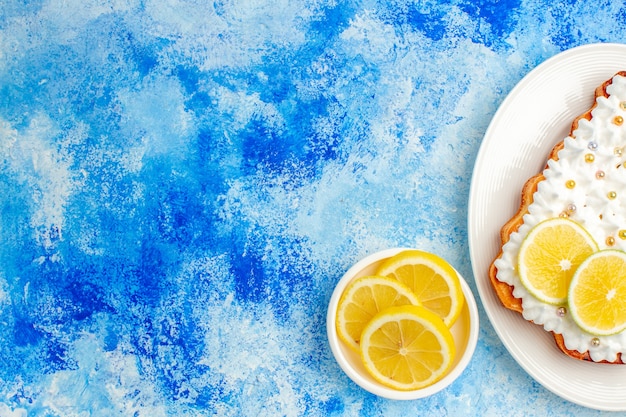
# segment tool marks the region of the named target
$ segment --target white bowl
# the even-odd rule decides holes
[[[443,378],[434,384],[421,389],[409,391],[400,391],[384,386],[371,377],[362,363],[360,356],[338,338],[335,323],[338,302],[343,292],[351,281],[362,276],[372,275],[381,262],[407,248],[392,248],[373,254],[358,262],[347,271],[336,286],[329,303],[327,314],[327,333],[330,346],[336,360],[344,372],[357,384],[366,390],[380,397],[397,400],[410,400],[422,398],[435,394],[448,386],[459,377],[469,363],[474,352],[478,337],[479,327],[479,320],[476,302],[471,290],[465,280],[459,275],[462,290],[465,297],[465,304],[459,317],[451,329],[457,353],[451,368]]]

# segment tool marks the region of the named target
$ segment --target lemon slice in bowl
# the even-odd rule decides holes
[[[434,254],[419,250],[405,250],[388,259],[378,267],[376,274],[394,278],[411,288],[417,297],[421,305],[438,315],[448,327],[452,326],[458,317],[464,304],[464,298],[459,278],[453,267],[445,260]]]
[[[380,312],[365,326],[361,339],[361,353],[364,365],[373,378],[387,387],[404,391],[420,389],[433,384],[446,375],[453,362],[455,354],[455,344],[451,332],[438,315],[423,307],[410,306],[391,307]]]
[[[572,279],[568,294],[569,308],[573,319],[582,329],[592,334],[601,336],[614,334],[626,329],[626,253],[618,250],[602,250],[588,257],[577,270]]]
[[[598,250],[597,244],[589,233],[577,223],[566,218],[559,217],[543,221],[534,226],[521,243],[518,258],[518,274],[523,285],[534,297],[549,304],[558,305],[566,303],[569,285],[576,269],[587,257]]]
[[[336,319],[336,328],[340,339],[357,352],[362,331],[368,322],[379,312],[387,307],[407,305],[419,305],[417,298],[407,286],[391,278],[379,276],[365,276],[356,279],[348,285],[338,303]]]

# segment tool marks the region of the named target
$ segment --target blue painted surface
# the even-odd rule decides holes
[[[394,246],[421,247],[443,255],[467,277],[471,277],[466,227],[467,203],[472,167],[485,129],[505,94],[534,66],[562,50],[590,42],[622,42],[626,37],[623,2],[403,1],[326,2],[322,1],[11,1],[1,2],[0,30],[0,416],[167,416],[172,415],[277,416],[532,415],[601,415],[558,398],[533,381],[508,355],[481,310],[482,328],[475,357],[460,379],[442,393],[420,401],[396,402],[374,397],[352,383],[335,363],[325,340],[325,311],[335,283],[351,264],[371,252]]]

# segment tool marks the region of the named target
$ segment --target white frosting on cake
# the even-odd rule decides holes
[[[539,183],[531,204],[518,231],[511,234],[510,239],[503,247],[503,254],[495,263],[498,279],[514,287],[513,295],[522,300],[524,318],[562,335],[566,348],[582,352],[588,351],[593,361],[614,361],[618,352],[626,353],[626,331],[610,336],[596,337],[585,332],[577,326],[568,313],[559,314],[559,307],[541,302],[529,293],[522,284],[516,270],[518,252],[522,241],[528,232],[541,221],[567,213],[570,219],[579,223],[592,235],[601,249],[608,248],[626,250],[626,165],[626,137],[626,77],[616,75],[607,89],[608,97],[597,97],[597,105],[592,111],[592,120],[581,119],[576,130],[564,140],[564,148],[558,152],[558,160],[548,160],[548,166],[543,172],[545,179]]]

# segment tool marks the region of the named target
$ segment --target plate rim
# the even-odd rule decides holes
[[[626,395],[620,406],[613,406],[581,396],[569,395],[557,386],[552,385],[549,377],[537,373],[516,350],[512,342],[504,332],[499,322],[495,317],[497,313],[496,308],[503,309],[498,313],[507,312],[502,305],[492,307],[487,291],[492,291],[490,284],[486,290],[484,283],[478,281],[477,277],[487,278],[487,270],[482,270],[477,264],[477,254],[480,250],[474,242],[476,223],[472,220],[476,217],[475,210],[479,178],[477,170],[485,161],[487,150],[493,142],[492,133],[498,127],[498,123],[504,116],[511,105],[529,84],[539,78],[541,74],[557,64],[562,64],[586,53],[607,53],[613,50],[623,52],[626,56],[626,44],[616,43],[593,43],[579,46],[557,53],[536,66],[520,79],[518,83],[511,89],[499,105],[490,122],[484,134],[475,160],[470,184],[468,204],[468,242],[473,275],[481,303],[494,330],[508,352],[527,374],[548,390],[562,398],[578,405],[599,410],[610,411],[626,411]],[[542,154],[541,157],[544,161],[548,154]],[[500,235],[492,237],[499,241]],[[493,253],[491,260],[498,254]],[[543,332],[543,328],[537,327]],[[582,73],[577,76],[582,77]],[[515,213],[510,213],[510,217]],[[498,225],[498,230],[502,225]]]

